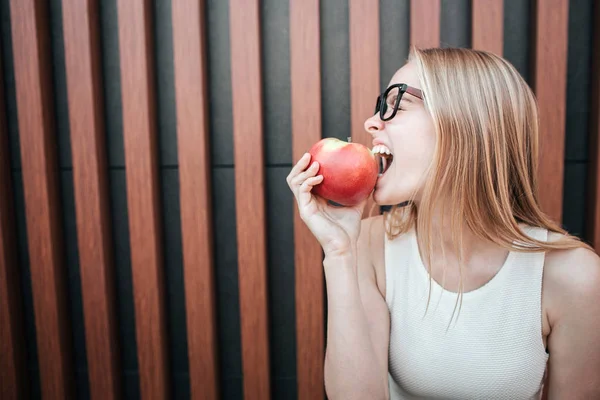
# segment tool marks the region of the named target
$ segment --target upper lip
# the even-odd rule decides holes
[[[372,146],[375,147],[377,145],[383,145],[389,148],[389,144],[388,146],[384,141],[377,139],[372,142]]]

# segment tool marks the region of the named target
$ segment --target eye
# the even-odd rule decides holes
[[[387,98],[387,105],[392,108],[394,107],[397,99],[397,96],[394,95]]]

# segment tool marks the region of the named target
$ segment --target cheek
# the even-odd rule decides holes
[[[400,143],[394,145],[394,161],[393,165],[397,173],[415,175],[419,178],[428,168],[432,160],[435,147],[435,140],[434,135],[429,132],[425,132],[422,130],[418,132],[413,132]]]

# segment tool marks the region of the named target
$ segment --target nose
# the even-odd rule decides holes
[[[365,130],[373,136],[375,135],[384,128],[384,124],[382,120],[380,118],[378,113],[376,113],[365,121],[364,126]]]

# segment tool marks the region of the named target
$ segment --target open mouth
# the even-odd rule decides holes
[[[379,176],[382,176],[390,167],[393,161],[393,155],[387,146],[383,145],[377,145],[373,147],[372,151],[378,159],[379,167]]]

